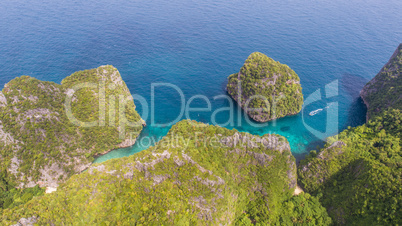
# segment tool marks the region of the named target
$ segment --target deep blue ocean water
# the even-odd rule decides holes
[[[29,75],[40,79],[60,83],[63,78],[77,71],[109,64],[117,67],[132,93],[140,95],[151,103],[151,83],[171,83],[183,92],[186,102],[194,95],[205,95],[211,102],[211,111],[191,113],[191,119],[212,124],[211,114],[214,110],[229,106],[229,101],[224,99],[213,100],[215,96],[224,95],[228,75],[238,72],[250,52],[259,51],[280,62],[289,65],[300,77],[305,100],[313,94],[321,94],[322,100],[306,105],[302,114],[277,120],[261,128],[250,125],[235,107],[234,112],[235,124],[225,126],[254,134],[276,133],[285,136],[290,142],[293,154],[300,159],[309,151],[322,144],[324,138],[346,128],[363,124],[365,120],[365,108],[359,97],[359,91],[382,67],[402,40],[402,2],[398,0],[382,1],[378,0],[300,1],[215,1],[171,0],[125,1],[119,0],[111,1],[99,0],[75,1],[47,0],[43,1],[1,0],[0,5],[0,87],[18,75]],[[163,124],[171,121],[179,116],[181,104],[179,92],[166,86],[155,88],[155,122]],[[133,154],[146,148],[149,144],[147,137],[157,140],[166,134],[170,127],[151,126],[151,118],[148,118],[146,127],[140,137],[141,142],[130,148],[116,150],[98,158],[97,162]],[[229,111],[216,114],[216,123],[223,123],[229,119]],[[322,108],[334,102],[331,106],[314,116],[308,116],[309,112]],[[206,102],[198,98],[191,106],[206,107]],[[138,111],[142,112],[144,108],[137,102]],[[324,134],[327,124],[330,128]],[[328,121],[326,115],[332,115]]]

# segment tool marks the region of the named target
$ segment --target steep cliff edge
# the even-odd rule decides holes
[[[258,52],[254,52],[248,57],[239,73],[230,75],[228,79],[227,90],[231,96],[253,120],[260,122],[265,122],[290,115],[294,115],[300,112],[303,104],[303,96],[299,78],[297,74],[286,65],[277,62],[263,54]]]
[[[398,225],[402,223],[402,195],[401,191],[402,183],[402,139],[402,78],[401,73],[402,67],[402,45],[401,43],[388,62],[381,70],[363,89],[360,94],[368,108],[367,115],[367,123],[361,126],[347,129],[336,136],[328,139],[327,148],[321,149],[318,155],[314,150],[300,164],[298,168],[298,181],[304,190],[319,197],[323,205],[327,208],[330,215],[337,224],[344,225]]]
[[[402,69],[402,42],[395,51],[388,62],[372,80],[366,84],[360,93],[360,95],[367,107],[367,121],[373,117],[379,115],[383,111],[389,108],[402,109],[402,75],[401,77]]]
[[[14,79],[5,85],[0,95],[0,147],[1,171],[6,173],[18,187],[32,187],[36,185],[44,186],[57,187],[59,183],[65,181],[68,177],[85,169],[91,164],[95,155],[114,149],[133,145],[142,127],[143,121],[135,110],[134,102],[128,89],[116,68],[109,66],[102,66],[95,69],[76,72],[62,81],[61,85],[51,82],[44,82],[28,76],[22,76]],[[134,126],[128,126],[129,122],[137,124]]]
[[[402,221],[402,195],[401,191],[402,183],[402,153],[401,149],[402,119],[402,112],[399,108],[385,111],[362,126],[354,128],[349,128],[338,135],[329,139],[327,146],[318,153],[314,151],[301,162],[298,168],[298,179],[299,183],[305,191],[320,198],[323,206],[327,208],[330,215],[337,224],[344,225],[399,225]]]

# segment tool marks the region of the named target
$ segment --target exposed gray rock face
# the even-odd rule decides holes
[[[49,166],[47,165],[42,169],[39,170],[40,174],[41,172],[41,176],[40,180],[42,183],[42,184],[47,186],[48,187],[58,187],[58,185],[60,178],[66,177],[65,172],[63,168],[61,168],[61,165],[57,163],[53,163],[53,164]]]
[[[342,141],[336,141],[327,148],[323,150],[318,154],[317,158],[322,159],[326,159],[328,155],[328,152],[332,152],[331,155],[332,157],[335,153],[335,155],[339,155],[343,153],[342,148],[347,145]]]
[[[35,226],[33,225],[37,222],[38,218],[35,216],[31,216],[33,217],[26,218],[22,218],[19,220],[17,224],[11,225],[14,226]]]
[[[5,145],[9,145],[14,144],[15,141],[11,134],[4,131],[3,128],[2,122],[0,120],[0,143],[4,143]]]
[[[61,115],[57,112],[53,112],[48,109],[40,108],[36,108],[38,109],[32,109],[28,110],[19,116],[18,116],[17,120],[20,124],[24,125],[28,119],[31,123],[37,123],[45,121],[54,121],[52,120],[60,121],[60,119],[56,116]]]
[[[347,146],[343,141],[336,141],[328,147],[320,151],[320,152],[317,157],[317,158],[322,160],[329,161],[335,157],[342,154],[343,152],[343,148]],[[308,175],[309,179],[311,177],[320,178],[317,180],[320,184],[326,180],[325,173],[326,172],[322,172],[318,169],[310,169],[312,165],[310,161],[309,163],[303,166],[302,166],[301,170]],[[315,174],[311,172],[316,172]]]
[[[289,188],[294,189],[297,184],[296,170],[296,165],[294,161],[291,157],[290,145],[285,139],[281,140],[279,136],[271,134],[268,134],[263,137],[255,136],[250,134],[238,133],[238,132],[231,136],[221,138],[220,142],[225,145],[232,148],[239,146],[247,150],[243,150],[238,148],[227,152],[231,153],[235,153],[239,154],[243,153],[251,156],[257,160],[258,164],[266,166],[273,160],[273,156],[270,156],[265,153],[257,153],[246,149],[250,149],[257,148],[261,145],[267,149],[271,150],[275,150],[281,153],[288,152],[289,154],[287,162],[289,169],[288,168],[287,173],[289,180]]]
[[[377,75],[369,82],[364,86],[360,93],[360,95],[364,102],[367,107],[367,114],[366,118],[367,122],[371,118],[379,114],[388,108],[402,109],[402,42],[395,51],[387,63],[383,67]]]
[[[0,91],[0,107],[4,107],[7,106],[7,100],[3,93]]]
[[[290,147],[289,143],[284,140],[280,142],[280,138],[276,135],[270,134],[266,135],[262,138],[258,136],[254,136],[250,134],[243,135],[240,133],[235,133],[234,135],[229,137],[225,137],[221,139],[221,143],[222,143],[229,147],[234,147],[237,145],[241,145],[242,147],[246,147],[253,148],[258,147],[258,144],[261,144],[268,149],[278,150],[281,154],[284,150],[290,151]]]

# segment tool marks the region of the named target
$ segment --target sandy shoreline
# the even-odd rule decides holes
[[[297,184],[295,191],[294,190],[294,195],[299,195],[300,193],[304,192]]]

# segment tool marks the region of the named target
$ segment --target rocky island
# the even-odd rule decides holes
[[[59,183],[64,181],[74,174],[79,173],[90,166],[95,156],[117,148],[130,146],[134,144],[137,136],[142,129],[143,121],[135,110],[135,106],[129,90],[115,67],[109,66],[102,66],[95,69],[76,72],[62,81],[61,85],[51,82],[46,82],[27,76],[18,77],[6,84],[0,94],[0,147],[1,171],[3,188],[12,185],[19,188],[33,187],[37,185],[41,187],[57,187]],[[138,126],[126,127],[127,121],[139,124]],[[125,136],[121,136],[121,126],[125,126]],[[119,97],[125,100],[119,102]]]
[[[243,66],[238,73],[233,74],[228,77],[227,91],[231,97],[235,100],[252,119],[259,122],[265,122],[290,115],[295,115],[301,111],[303,103],[303,98],[302,89],[298,75],[288,66],[275,61],[262,53],[253,52],[246,60]]]

